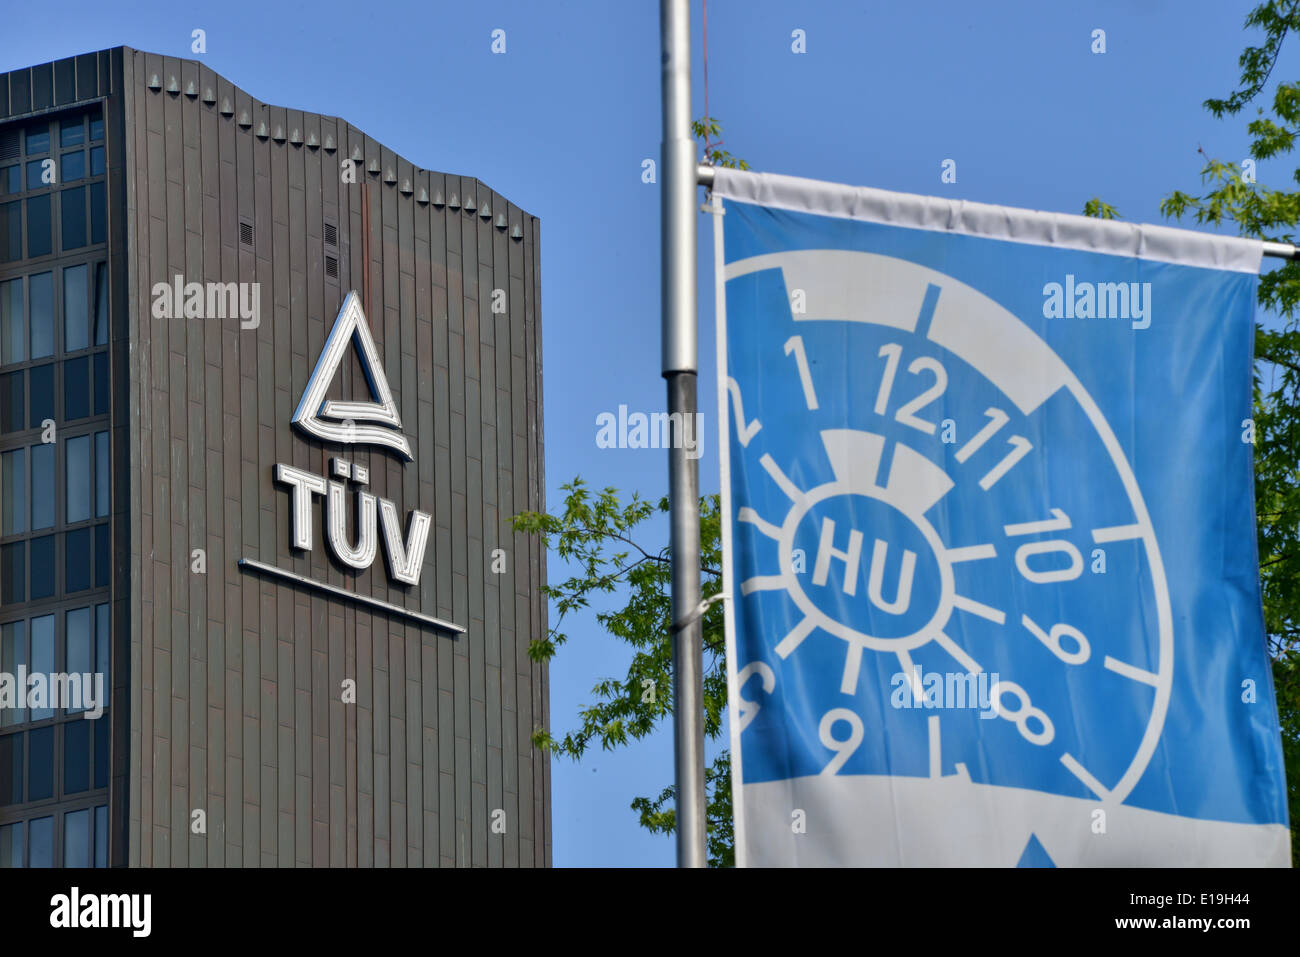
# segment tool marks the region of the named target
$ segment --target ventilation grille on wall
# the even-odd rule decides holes
[[[240,237],[240,241],[242,245],[251,249],[254,245],[254,232],[252,223],[247,221],[241,220],[239,225]]]
[[[14,127],[0,134],[0,160],[10,160],[18,158],[20,153],[20,131]]]
[[[328,278],[337,280],[339,275],[338,240],[337,227],[334,223],[324,222],[324,242],[325,246],[324,259],[325,274]]]

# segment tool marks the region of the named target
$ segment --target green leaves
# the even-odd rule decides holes
[[[1088,200],[1085,204],[1082,215],[1098,218],[1111,220],[1121,218],[1117,210],[1112,206],[1104,202],[1098,198],[1095,197]]]
[[[1281,727],[1291,820],[1300,820],[1300,471],[1297,467],[1300,428],[1300,265],[1290,261],[1261,275],[1258,297],[1261,306],[1279,317],[1279,329],[1256,324],[1254,393],[1256,529],[1265,620]],[[1207,192],[1198,196],[1175,190],[1161,204],[1161,213],[1174,219],[1192,216],[1198,224],[1233,224],[1242,236],[1291,243],[1300,224],[1300,192],[1264,187],[1235,165],[1207,157],[1201,176]],[[1287,34],[1300,25],[1300,1],[1272,0],[1253,9],[1245,26],[1264,28],[1264,45],[1248,47],[1240,59],[1242,85],[1227,98],[1206,100],[1205,106],[1217,117],[1238,113],[1266,88]],[[1249,125],[1252,160],[1278,159],[1294,151],[1300,120],[1300,83],[1278,82],[1269,116],[1261,107]],[[1300,828],[1292,827],[1293,857],[1300,861]],[[1290,178],[1300,184],[1299,167]]]
[[[751,169],[746,161],[735,157],[727,151],[721,149],[721,126],[715,118],[706,116],[692,122],[692,135],[703,141],[704,153],[704,161],[710,165],[745,170]],[[710,138],[719,138],[716,143],[710,144]]]
[[[511,519],[515,531],[541,535],[545,546],[579,569],[567,579],[544,590],[559,614],[548,635],[530,642],[530,655],[537,661],[549,661],[568,638],[561,628],[573,612],[589,609],[595,597],[616,592],[627,599],[617,610],[597,612],[594,617],[603,630],[635,650],[624,677],[603,679],[592,688],[593,702],[579,710],[579,726],[558,738],[540,728],[531,737],[537,747],[577,759],[595,744],[606,751],[646,737],[672,713],[672,657],[669,553],[667,547],[654,547],[650,519],[668,514],[667,498],[652,504],[634,494],[625,503],[613,487],[594,494],[579,477],[562,487],[567,495],[558,514],[525,512]],[[725,645],[722,602],[712,604],[703,617],[705,734],[711,739],[718,737],[726,704]],[[707,600],[721,589],[721,520],[719,495],[700,499],[702,594]],[[639,797],[632,807],[641,813],[642,824],[653,831],[672,831],[672,811],[661,808],[672,796],[671,788],[653,801]],[[728,817],[710,825],[711,843],[731,834],[729,762],[724,756],[712,769],[713,779],[723,783]],[[729,846],[716,848],[718,860],[731,859]]]

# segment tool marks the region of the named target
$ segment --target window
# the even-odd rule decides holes
[[[10,262],[22,259],[22,202],[16,202],[0,203],[0,262]]]
[[[105,430],[95,434],[95,517],[107,517],[109,513],[109,499],[110,495],[109,476],[110,455],[108,444],[109,433]]]
[[[64,289],[64,326],[65,332],[64,351],[72,352],[87,348],[89,344],[88,264],[85,263],[63,269]],[[65,200],[69,193],[65,192]]]
[[[90,413],[90,359],[86,355],[78,358],[69,360],[63,364],[64,392],[64,401],[63,420],[69,422],[88,417]]]
[[[26,601],[26,554],[27,542],[22,542],[0,546],[0,606],[15,604]]]
[[[47,816],[33,820],[29,823],[30,847],[28,866],[32,868],[48,868],[53,867],[53,816]]]
[[[26,200],[27,232],[27,258],[33,258],[48,255],[52,252],[51,197],[49,193],[32,197]]]
[[[38,190],[52,185],[56,180],[53,159],[45,159],[29,161],[26,165],[26,190]]]
[[[109,276],[105,254],[85,251],[108,240],[106,130],[98,107],[63,111],[0,129],[0,358],[0,673],[47,672],[65,676],[49,686],[73,690],[72,699],[26,701],[0,708],[0,867],[105,866],[109,857],[107,789],[110,775],[111,724],[88,716],[106,706],[111,629],[107,590],[112,571],[110,446],[106,419],[111,402]]]
[[[26,448],[20,448],[0,453],[0,537],[27,532],[27,483]]]
[[[60,146],[65,148],[84,144],[85,138],[84,117],[77,117],[63,120],[60,126]]]
[[[107,223],[105,182],[92,183],[87,187],[90,203],[90,243],[97,244],[106,242],[106,233]]]
[[[0,433],[19,431],[25,427],[25,394],[24,385],[25,375],[22,371],[0,376]]]
[[[30,585],[29,590],[30,600],[36,601],[53,596],[56,588],[55,571],[55,537],[51,535],[31,540],[30,545],[31,560],[30,565]],[[35,632],[32,638],[35,642]]]
[[[25,152],[29,155],[48,152],[50,144],[48,125],[43,124],[38,127],[31,127],[26,131],[25,142]]]
[[[54,363],[32,367],[29,371],[30,401],[29,428],[35,429],[42,428],[46,419],[55,420]]]
[[[20,868],[24,866],[24,822],[19,821],[8,825],[0,825],[0,868]]]
[[[29,281],[29,292],[31,304],[30,320],[31,334],[31,359],[37,359],[54,355],[54,293],[52,272],[43,272],[30,276]]]
[[[90,866],[90,809],[82,809],[64,814],[64,854],[63,867],[82,868]]]
[[[86,174],[86,164],[85,159],[86,155],[84,151],[65,153],[61,155],[60,181],[64,183],[73,182],[83,179]]]
[[[26,340],[23,278],[0,282],[0,365],[6,365],[26,360]]]
[[[87,233],[85,187],[79,186],[61,191],[62,225],[62,250],[67,251],[83,247],[87,244]]]
[[[53,527],[55,520],[54,495],[54,469],[55,447],[51,444],[42,444],[31,448],[32,476],[32,512],[31,529],[38,530]]]
[[[94,310],[94,345],[107,345],[109,336],[108,295],[108,268],[106,262],[95,263]]]

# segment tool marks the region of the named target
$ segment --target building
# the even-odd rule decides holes
[[[327,866],[548,865],[552,859],[548,759],[530,741],[548,719],[547,670],[527,655],[529,640],[546,632],[543,549],[508,526],[513,513],[544,507],[538,221],[475,179],[421,170],[339,118],[265,105],[201,64],[121,47],[0,74],[0,680],[29,694],[0,709],[0,866]],[[35,696],[33,674],[106,676],[99,719]]]

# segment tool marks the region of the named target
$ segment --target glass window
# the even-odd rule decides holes
[[[9,825],[0,825],[0,868],[22,868],[24,864],[24,822],[19,821]]]
[[[31,190],[41,189],[53,185],[57,179],[56,170],[53,158],[46,158],[30,161],[26,165],[26,189]]]
[[[84,868],[90,866],[90,808],[64,814],[64,855],[63,866],[67,868]]]
[[[103,175],[105,172],[105,148],[101,146],[97,147],[92,147],[90,151],[90,174],[93,176]]]
[[[25,138],[26,144],[26,154],[31,155],[39,153],[48,152],[50,144],[49,130],[47,124],[27,129]]]
[[[41,537],[30,541],[31,567],[30,598],[34,601],[52,596],[55,591],[55,541],[54,536]],[[35,641],[35,621],[33,627],[33,641]]]
[[[110,614],[110,606],[106,603],[96,606],[96,672],[104,675],[104,686],[106,695],[111,687],[110,672],[110,646],[109,642]]]
[[[24,734],[18,733],[0,737],[0,807],[23,803],[23,769],[24,757],[23,750]]]
[[[18,278],[0,283],[0,365],[23,361],[26,357],[26,345],[23,282],[22,278]]]
[[[64,289],[64,321],[65,329],[64,352],[72,352],[87,348],[89,344],[89,314],[88,281],[89,268],[86,263],[63,269]]]
[[[22,230],[21,201],[0,204],[0,262],[7,262],[19,260],[23,257],[22,244]]]
[[[52,272],[42,272],[29,277],[31,343],[30,350],[32,360],[54,355],[54,296]]]
[[[103,182],[91,183],[88,188],[90,200],[90,241],[93,244],[106,242],[106,217],[105,186]]]
[[[95,491],[95,511],[96,517],[108,517],[110,507],[109,486],[109,473],[110,457],[108,445],[109,432],[102,431],[95,434],[95,470],[96,474]]]
[[[20,431],[26,428],[24,383],[25,372],[20,371],[0,376],[0,433]]]
[[[54,420],[55,416],[54,387],[54,364],[47,364],[31,368],[29,372],[30,402],[29,428],[40,428],[46,419]]]
[[[103,141],[104,137],[104,120],[100,117],[92,117],[90,120],[90,138],[91,142]]]
[[[95,263],[94,312],[94,345],[107,345],[109,336],[108,295],[108,273],[107,262]]]
[[[27,531],[27,489],[26,448],[20,448],[0,454],[0,535],[8,535],[21,533]]]
[[[109,723],[106,710],[104,715],[90,722],[94,727],[94,765],[93,786],[96,789],[108,787],[109,746]],[[103,691],[104,699],[101,706],[107,708],[109,693],[109,687],[106,675],[103,684]]]
[[[90,775],[90,734],[91,722],[84,720],[75,720],[62,724],[64,745],[63,760],[63,794],[68,795],[82,793],[89,789]]]
[[[109,409],[109,386],[108,357],[106,353],[101,352],[93,356],[94,378],[94,415],[108,414]]]
[[[26,601],[26,542],[22,541],[0,547],[0,605],[14,604]]]
[[[49,674],[55,671],[54,637],[55,621],[53,614],[31,619],[31,669],[33,673]],[[31,708],[31,721],[39,721],[52,717],[54,713],[52,708]],[[53,760],[51,751],[49,761]],[[52,737],[49,746],[52,748]],[[33,770],[33,781],[36,774]]]
[[[54,866],[53,857],[53,816],[47,816],[29,821],[28,827],[30,844],[29,867],[34,868],[50,868]]]
[[[29,752],[28,777],[28,801],[48,799],[54,796],[53,764],[54,758],[54,726],[49,725],[27,732]],[[37,714],[37,709],[33,709],[33,715]]]
[[[64,148],[81,145],[85,142],[85,134],[83,116],[78,116],[74,119],[66,119],[61,122],[60,129],[60,146]]]
[[[22,191],[22,168],[19,164],[0,169],[0,194],[8,193],[13,194]]]
[[[65,474],[67,494],[66,505],[66,523],[73,523],[88,520],[91,516],[91,481],[92,477],[90,457],[91,445],[91,436],[84,435],[68,439],[65,444]]]
[[[92,609],[88,607],[70,610],[66,613],[65,630],[65,671],[69,674],[85,675],[93,673]],[[86,710],[82,707],[69,707],[67,712],[74,713]]]
[[[54,492],[55,486],[54,475],[55,447],[51,444],[43,444],[31,447],[31,460],[32,480],[31,491],[32,513],[31,528],[35,530],[54,527]]]
[[[107,805],[99,805],[94,808],[94,868],[106,868],[108,864],[108,838]]]
[[[91,588],[91,560],[92,556],[91,539],[92,528],[85,528],[66,533],[65,550],[65,592],[71,594]]]
[[[27,231],[27,257],[34,257],[49,255],[52,250],[51,215],[50,193],[26,199]]]
[[[94,587],[107,587],[109,582],[111,535],[108,524],[101,524],[95,528],[94,534],[95,540],[94,565]]]
[[[88,355],[69,360],[63,364],[64,394],[64,406],[63,417],[66,422],[88,417],[90,413],[90,361]]]
[[[66,251],[83,247],[87,244],[85,193],[84,186],[61,190],[62,230],[62,249]]]
[[[9,675],[16,675],[20,667],[26,669],[27,663],[26,621],[17,621],[0,626],[0,670]],[[11,726],[26,723],[26,707],[0,709],[0,726]]]
[[[62,154],[60,158],[60,178],[63,183],[73,182],[85,178],[85,155],[84,150]]]

